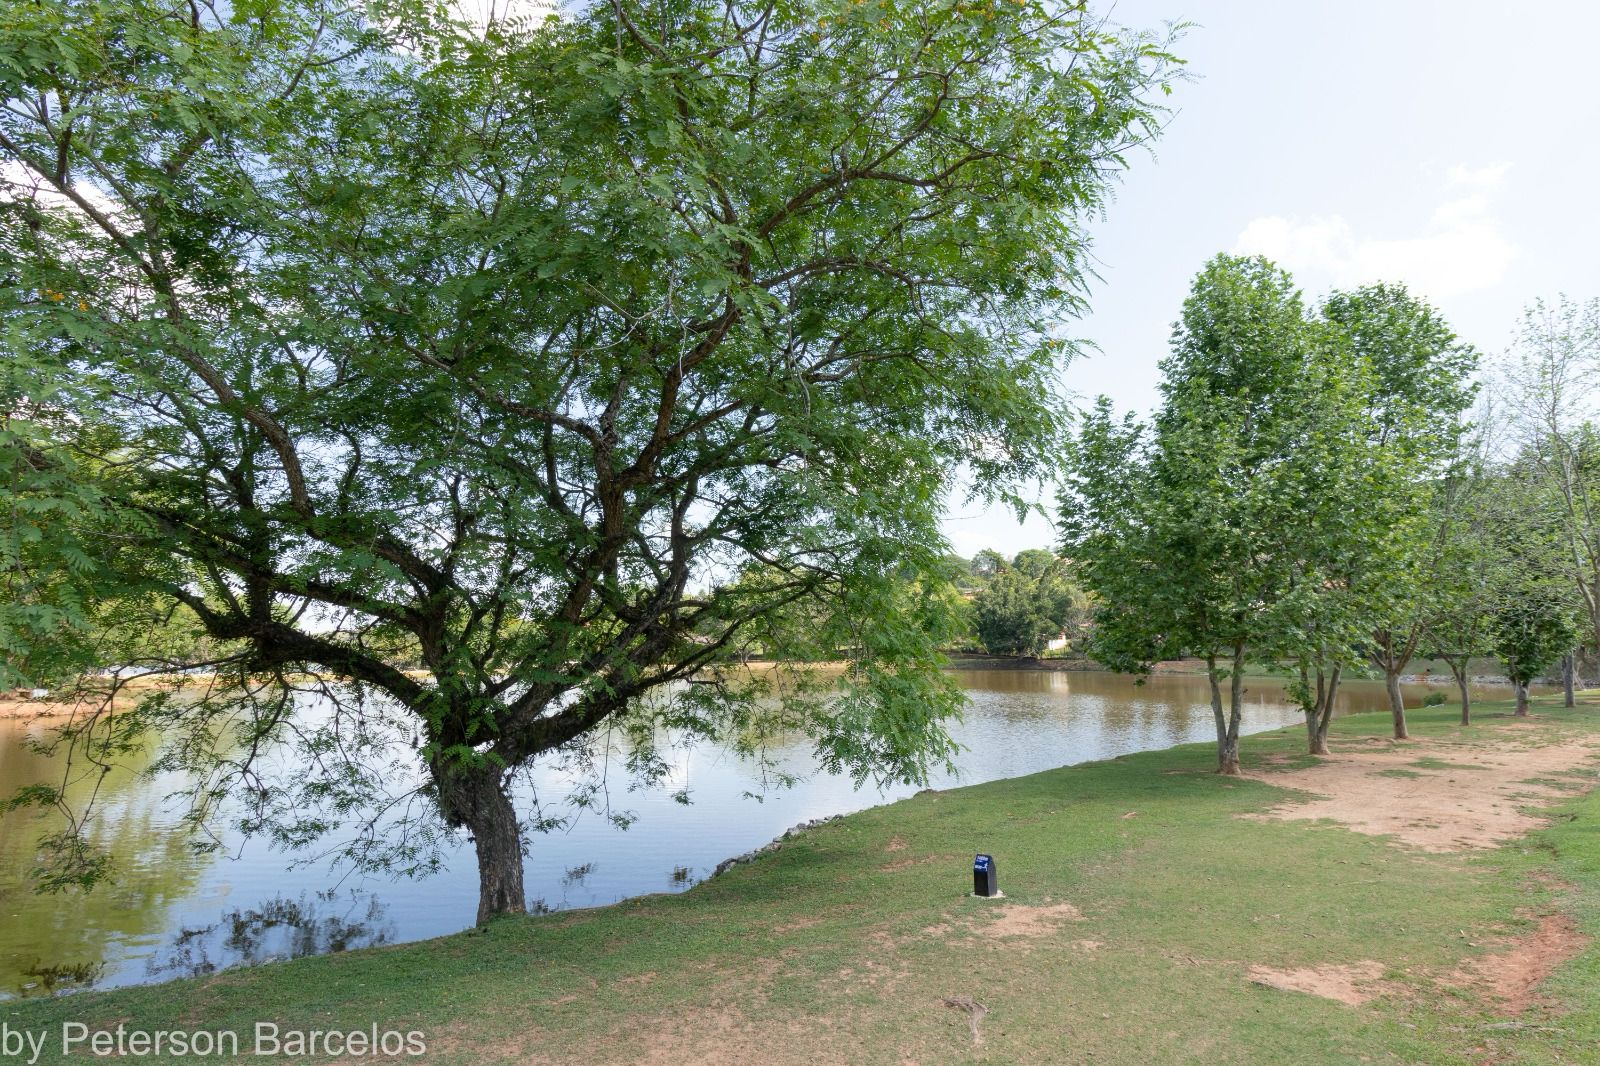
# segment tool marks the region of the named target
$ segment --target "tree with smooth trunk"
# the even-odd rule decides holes
[[[1493,652],[1504,662],[1508,677],[1515,689],[1517,716],[1528,714],[1527,686],[1572,649],[1581,634],[1582,602],[1567,565],[1568,530],[1559,509],[1550,506],[1550,486],[1537,475],[1542,461],[1525,448],[1500,470],[1488,515],[1487,535],[1496,560],[1489,571],[1495,582],[1491,627]]]
[[[1245,656],[1304,655],[1315,618],[1334,643],[1325,648],[1330,662],[1344,654],[1355,627],[1343,585],[1348,553],[1370,528],[1371,515],[1344,499],[1350,478],[1367,475],[1357,459],[1371,436],[1366,398],[1370,375],[1339,336],[1311,319],[1290,277],[1264,259],[1217,256],[1196,277],[1163,365],[1162,403],[1150,426],[1114,417],[1106,400],[1086,417],[1070,450],[1059,509],[1064,549],[1096,600],[1091,655],[1113,669],[1145,674],[1159,660],[1187,654],[1205,658],[1217,733],[1219,773],[1237,774]]]
[[[1494,648],[1506,665],[1507,674],[1515,689],[1515,714],[1522,718],[1529,714],[1528,686],[1570,649],[1579,628],[1570,608],[1562,597],[1544,590],[1531,591],[1502,605],[1495,615]]]
[[[512,791],[537,759],[590,768],[607,730],[626,734],[643,779],[662,777],[656,727],[719,736],[770,710],[760,680],[682,686],[771,612],[814,603],[856,655],[837,691],[783,701],[788,722],[810,734],[825,768],[916,781],[953,750],[941,725],[960,695],[937,671],[939,633],[895,609],[906,569],[935,568],[945,549],[937,519],[958,473],[990,499],[1053,461],[1062,414],[1053,386],[1068,351],[1060,323],[1084,304],[1085,228],[1129,154],[1157,132],[1159,95],[1177,74],[1164,39],[1119,31],[1077,4],[601,2],[556,19],[460,24],[432,5],[395,2],[76,0],[7,6],[0,42],[0,258],[9,511],[65,515],[50,550],[84,580],[66,592],[20,575],[23,599],[3,605],[8,658],[90,626],[95,598],[122,595],[185,605],[220,647],[210,683],[63,732],[62,744],[165,745],[159,767],[190,773],[193,825],[227,813],[286,848],[323,841],[365,870],[425,873],[463,835],[476,845],[481,919],[522,910],[526,832],[554,823]],[[731,580],[754,566],[771,580]]]
[[[1406,534],[1391,541],[1394,549],[1355,563],[1371,568],[1365,579],[1382,584],[1365,647],[1367,660],[1382,672],[1397,740],[1408,736],[1399,681],[1421,641],[1440,562],[1441,532],[1437,522],[1418,520],[1418,513],[1432,510],[1435,484],[1458,449],[1463,417],[1476,392],[1471,380],[1478,361],[1472,348],[1459,340],[1438,312],[1398,284],[1377,284],[1332,294],[1324,303],[1321,314],[1351,345],[1352,355],[1371,371],[1372,440],[1366,460],[1386,475],[1373,500],[1406,525]]]
[[[1458,689],[1461,725],[1471,724],[1470,662],[1474,657],[1492,654],[1495,610],[1504,582],[1499,571],[1505,561],[1496,548],[1490,520],[1490,498],[1499,488],[1480,451],[1475,450],[1453,465],[1451,473],[1437,485],[1430,502],[1438,538],[1424,623],[1423,651],[1446,662]]]

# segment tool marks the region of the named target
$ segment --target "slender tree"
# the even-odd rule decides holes
[[[1569,566],[1569,526],[1559,508],[1551,506],[1550,486],[1540,476],[1545,460],[1527,447],[1501,469],[1489,514],[1488,537],[1495,559],[1490,572],[1495,582],[1491,629],[1494,653],[1502,659],[1516,695],[1516,714],[1528,714],[1527,686],[1572,649],[1579,638],[1585,607]]]
[[[1505,663],[1508,676],[1515,688],[1515,714],[1523,718],[1529,714],[1528,686],[1570,648],[1578,628],[1569,607],[1560,596],[1551,594],[1548,590],[1534,590],[1504,604],[1496,611],[1494,637],[1495,649]]]
[[[1333,296],[1317,316],[1308,313],[1289,276],[1264,260],[1220,256],[1198,275],[1164,368],[1163,405],[1148,431],[1132,422],[1114,423],[1104,404],[1089,418],[1076,443],[1062,505],[1065,550],[1079,564],[1097,600],[1095,654],[1116,668],[1143,671],[1157,658],[1186,652],[1207,658],[1222,772],[1236,772],[1242,675],[1246,654],[1265,662],[1287,659],[1297,672],[1290,688],[1305,713],[1310,752],[1323,755],[1341,680],[1380,620],[1398,616],[1408,597],[1416,599],[1416,558],[1428,541],[1423,512],[1429,475],[1449,453],[1466,394],[1460,378],[1471,358],[1430,310],[1397,287],[1378,286]]]
[[[1163,367],[1162,404],[1151,426],[1114,418],[1105,400],[1087,417],[1072,447],[1060,505],[1064,553],[1075,562],[1096,602],[1092,655],[1114,669],[1144,673],[1159,659],[1189,654],[1205,658],[1217,733],[1219,773],[1238,774],[1245,657],[1303,652],[1313,616],[1331,625],[1329,584],[1339,582],[1337,562],[1349,516],[1332,479],[1348,476],[1345,451],[1367,439],[1362,406],[1363,372],[1348,359],[1349,348],[1313,325],[1290,277],[1263,259],[1217,256],[1196,277]]]
[[[679,686],[769,612],[811,600],[852,629],[857,661],[838,694],[813,700],[800,717],[828,767],[915,780],[952,750],[939,723],[960,697],[936,671],[935,634],[892,608],[905,568],[933,567],[943,551],[936,517],[958,469],[991,497],[1052,459],[1060,416],[1051,387],[1065,353],[1058,322],[1083,301],[1084,229],[1129,152],[1156,130],[1155,96],[1175,71],[1163,42],[1115,30],[1077,4],[725,3],[592,3],[560,20],[460,26],[424,3],[79,1],[8,5],[0,41],[0,145],[7,500],[58,542],[5,547],[20,599],[2,606],[9,663],[86,625],[97,596],[141,596],[187,607],[222,648],[205,698],[153,698],[115,730],[130,745],[149,726],[170,745],[161,766],[192,772],[197,825],[234,795],[244,827],[302,846],[372,809],[339,850],[366,868],[421,872],[459,831],[477,846],[481,918],[523,910],[524,828],[548,824],[513,804],[512,781],[537,758],[578,758],[597,729],[629,729],[644,752],[659,721],[706,733],[735,729],[759,706],[755,685]],[[48,588],[37,577],[51,552],[83,579]],[[307,754],[279,775],[265,753],[297,737]],[[752,586],[726,580],[755,564],[775,578]]]
[[[1470,660],[1493,652],[1494,611],[1504,582],[1499,571],[1504,561],[1496,550],[1489,520],[1490,497],[1497,487],[1478,450],[1454,463],[1450,475],[1438,483],[1430,501],[1438,548],[1432,556],[1431,580],[1424,619],[1423,650],[1447,663],[1458,688],[1461,725],[1471,724]]]
[[[1323,306],[1323,316],[1349,341],[1353,356],[1370,370],[1371,435],[1365,460],[1382,477],[1371,502],[1386,509],[1392,523],[1403,524],[1386,547],[1357,562],[1369,571],[1353,579],[1373,583],[1377,599],[1365,648],[1367,660],[1383,674],[1397,740],[1408,736],[1399,682],[1423,636],[1441,561],[1445,518],[1435,498],[1464,430],[1462,417],[1474,397],[1475,352],[1459,340],[1435,310],[1397,285],[1375,285],[1333,294]]]
[[[1522,475],[1545,490],[1538,505],[1558,518],[1559,564],[1580,601],[1587,631],[1586,642],[1600,649],[1600,298],[1580,302],[1561,297],[1553,306],[1540,300],[1526,310],[1514,344],[1502,367],[1508,399],[1507,410],[1516,427],[1517,462]]]

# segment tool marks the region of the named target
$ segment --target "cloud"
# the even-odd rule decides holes
[[[1519,251],[1506,236],[1493,211],[1493,198],[1508,168],[1501,164],[1475,169],[1459,166],[1448,171],[1440,202],[1431,215],[1426,233],[1413,236],[1383,237],[1360,233],[1341,215],[1299,217],[1261,216],[1248,223],[1234,244],[1235,254],[1262,254],[1294,272],[1325,275],[1334,286],[1345,287],[1382,281],[1399,282],[1437,301],[1491,288],[1502,280]]]
[[[1498,188],[1511,166],[1507,163],[1498,163],[1475,169],[1461,165],[1453,166],[1447,173],[1448,188],[1462,186],[1490,189]]]

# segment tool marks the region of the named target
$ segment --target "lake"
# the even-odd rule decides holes
[[[104,782],[97,840],[115,856],[118,879],[84,894],[38,895],[30,881],[38,839],[58,823],[34,811],[0,817],[0,998],[149,982],[275,959],[438,936],[472,925],[478,884],[470,847],[458,848],[443,873],[421,881],[358,880],[321,867],[290,869],[290,856],[257,843],[229,839],[223,853],[195,854],[173,830],[179,816],[165,800],[178,781],[119,771]],[[751,799],[764,788],[760,767],[715,745],[700,743],[673,752],[671,780],[656,789],[612,795],[611,803],[637,816],[626,831],[594,812],[582,814],[570,828],[535,837],[525,879],[531,908],[556,910],[605,904],[639,894],[683,890],[708,876],[720,860],[755,849],[799,823],[891,801],[913,793],[913,787],[855,789],[849,779],[816,772],[803,743],[774,752],[784,770],[806,775],[798,785]],[[965,719],[951,731],[964,748],[956,775],[940,775],[931,785],[941,788],[1033,773],[1048,768],[1215,738],[1204,676],[1156,676],[1143,686],[1111,673],[963,669],[956,674],[970,699]],[[59,760],[26,749],[24,740],[43,731],[42,725],[0,720],[0,797],[61,774]],[[1257,732],[1303,721],[1284,701],[1281,681],[1252,679],[1243,730]],[[1343,713],[1386,708],[1381,683],[1354,680],[1340,690]],[[558,802],[574,783],[555,770],[535,770],[534,783],[543,804]],[[1428,688],[1407,687],[1407,705],[1418,705]],[[684,807],[669,794],[687,788],[694,802]]]

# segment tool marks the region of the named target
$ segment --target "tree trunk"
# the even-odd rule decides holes
[[[1239,742],[1236,734],[1230,734],[1223,745],[1219,750],[1219,761],[1217,773],[1226,776],[1242,776],[1239,759]]]
[[[488,767],[435,770],[435,779],[439,785],[440,807],[450,825],[467,828],[471,834],[476,851],[480,888],[477,922],[481,924],[496,916],[526,913],[522,839],[515,809],[505,785],[503,771]]]
[[[1243,673],[1244,650],[1242,645],[1235,645],[1233,658],[1227,726],[1220,739],[1218,773],[1229,776],[1241,776],[1239,756],[1239,730],[1242,717]],[[1213,680],[1214,709],[1220,712],[1220,695]]]
[[[1319,670],[1318,694],[1319,699],[1317,726],[1312,748],[1312,754],[1323,755],[1330,755],[1327,738],[1336,703],[1338,689],[1342,673],[1342,663],[1336,663],[1328,675],[1325,683]]]
[[[1237,726],[1230,730],[1228,716],[1225,711],[1218,677],[1215,654],[1209,654],[1207,658],[1207,670],[1211,693],[1213,713],[1217,736],[1218,764],[1217,773],[1227,775],[1239,775]]]
[[[1335,663],[1330,672],[1325,670],[1319,661],[1316,676],[1316,684],[1312,705],[1306,713],[1308,736],[1308,750],[1310,754],[1320,756],[1330,755],[1327,738],[1343,664]],[[1302,668],[1302,682],[1309,691],[1309,679]]]
[[[1568,708],[1575,708],[1575,652],[1570,652],[1562,658],[1562,678],[1564,694],[1564,706]]]
[[[1528,691],[1525,682],[1514,682],[1516,701],[1515,717],[1527,717],[1529,713]]]
[[[1385,683],[1393,720],[1393,734],[1395,739],[1400,740],[1409,739],[1403,699],[1400,688],[1398,670],[1386,670]]]
[[[1461,726],[1471,725],[1470,694],[1465,662],[1458,670],[1453,662],[1451,668],[1458,686],[1461,710]]]
[[[1308,750],[1311,755],[1330,755],[1326,742],[1326,738],[1321,719],[1320,711],[1315,708],[1305,712],[1308,735]]]
[[[480,895],[477,919],[479,925],[498,915],[526,913],[526,902],[521,834],[510,798],[503,789],[496,789],[491,806],[494,810],[473,828],[480,882]]]

